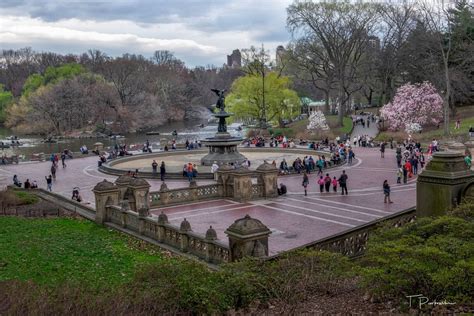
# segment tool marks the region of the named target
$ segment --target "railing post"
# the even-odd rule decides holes
[[[215,248],[214,241],[217,240],[217,234],[215,230],[214,230],[211,225],[210,227],[206,232],[205,241],[207,246],[206,249],[206,256],[205,260],[210,263],[216,262],[215,261]]]
[[[161,203],[162,205],[166,205],[169,204],[169,190],[165,182],[164,181],[161,185],[160,190],[160,197]]]
[[[198,192],[197,185],[197,184],[195,180],[192,180],[189,184],[189,188],[191,199],[192,201],[196,201],[198,199],[197,190]]]
[[[158,242],[163,243],[165,239],[165,229],[164,225],[168,224],[168,220],[167,215],[162,212],[161,213],[158,217],[158,227],[157,236]]]
[[[149,214],[150,216],[149,209],[145,207],[143,207],[138,210],[138,227],[139,233],[143,235],[145,230],[145,218],[149,216]]]
[[[191,231],[192,231],[190,223],[184,218],[185,219],[181,222],[180,229],[181,239],[181,243],[180,247],[182,252],[187,252],[188,250],[189,239],[187,233]]]

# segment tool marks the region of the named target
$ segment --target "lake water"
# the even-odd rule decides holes
[[[56,143],[44,143],[42,137],[36,136],[24,136],[16,134],[5,128],[0,128],[0,141],[10,144],[12,140],[6,139],[13,135],[18,136],[19,141],[22,145],[18,147],[12,147],[8,149],[0,149],[0,155],[12,156],[12,154],[23,155],[28,159],[34,154],[41,153],[48,154],[60,152],[66,148],[74,152],[78,152],[81,146],[86,145],[89,149],[93,149],[94,143],[99,142],[103,143],[105,147],[113,147],[117,141],[118,144],[126,144],[129,146],[135,145],[135,148],[142,148],[144,143],[148,140],[151,145],[153,150],[159,150],[161,141],[171,141],[174,139],[179,143],[183,143],[187,140],[191,141],[202,140],[209,137],[213,137],[217,130],[217,125],[208,125],[201,128],[200,124],[207,124],[207,120],[201,121],[187,121],[170,123],[153,129],[161,134],[159,135],[147,135],[144,133],[124,134],[124,138],[94,138],[68,139],[60,140]],[[242,132],[237,130],[238,124],[232,124],[228,126],[229,133],[233,136],[243,136]],[[171,135],[174,130],[177,130],[178,136]]]

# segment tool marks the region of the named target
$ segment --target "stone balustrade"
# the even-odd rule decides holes
[[[189,187],[185,188],[172,189],[168,189],[164,183],[159,191],[151,192],[149,194],[149,203],[150,207],[157,207],[166,205],[183,203],[196,201],[200,200],[213,199],[219,197],[218,185],[214,184],[199,186],[195,185],[195,182],[191,182]]]
[[[200,234],[192,231],[189,223],[185,218],[179,227],[169,223],[165,214],[160,214],[160,216],[141,216],[137,213],[123,207],[111,205],[106,207],[106,214],[105,223],[111,223],[154,240],[159,243],[166,245],[184,253],[188,253],[201,259],[213,264],[218,264],[228,262],[230,258],[230,251],[228,246],[217,239],[217,235],[211,226],[205,235]]]
[[[373,231],[378,228],[380,224],[384,224],[388,223],[394,227],[399,227],[416,220],[416,211],[414,207],[394,214],[368,223],[352,229],[316,241],[294,249],[292,250],[307,249],[323,250],[340,253],[349,257],[354,258],[361,256],[366,251],[368,239]],[[277,258],[282,254],[279,254],[267,259],[273,259]]]
[[[192,202],[210,199],[223,198],[230,198],[239,201],[245,201],[253,199],[277,197],[277,185],[278,169],[270,163],[264,163],[254,171],[243,168],[239,169],[234,169],[229,166],[222,166],[218,172],[218,179],[216,184],[198,186],[194,180],[190,182],[189,187],[174,189],[168,189],[167,185],[163,182],[159,191],[149,192],[148,197],[149,198],[148,205],[153,208],[158,208],[162,206]],[[121,196],[125,196],[126,191],[125,186],[129,185],[130,181],[123,176],[115,182],[123,187]]]

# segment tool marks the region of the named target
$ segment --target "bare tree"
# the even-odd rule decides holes
[[[307,37],[312,36],[325,51],[333,67],[337,81],[339,105],[338,113],[339,125],[343,125],[343,119],[347,106],[346,102],[350,99],[351,94],[361,88],[354,86],[357,67],[360,61],[364,50],[366,49],[370,34],[374,31],[377,16],[374,5],[361,3],[351,4],[347,2],[329,3],[315,3],[311,1],[298,1],[288,7],[287,26],[295,37],[301,34]]]
[[[442,61],[442,69],[444,80],[444,89],[443,93],[444,99],[444,134],[447,136],[450,132],[449,126],[450,114],[451,86],[450,67],[450,61],[452,49],[452,34],[450,30],[450,27],[448,11],[442,6],[434,6],[426,1],[421,4],[420,18],[423,24],[436,41],[436,45]]]
[[[298,79],[309,82],[317,89],[323,91],[325,98],[325,107],[324,112],[327,114],[330,110],[330,96],[335,87],[335,75],[334,68],[324,48],[317,44],[319,42],[312,37],[302,37],[294,42],[288,49],[288,54],[290,61],[289,69],[294,69],[293,74]]]

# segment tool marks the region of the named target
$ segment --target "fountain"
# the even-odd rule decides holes
[[[218,130],[214,137],[207,138],[201,142],[209,148],[209,153],[201,159],[201,165],[210,166],[215,162],[219,165],[234,163],[239,165],[245,161],[246,157],[239,153],[237,147],[243,140],[241,137],[232,137],[227,131],[226,118],[233,114],[225,112],[225,98],[224,96],[225,90],[212,89],[218,97],[216,107],[220,112],[213,114],[219,121],[218,126]]]

